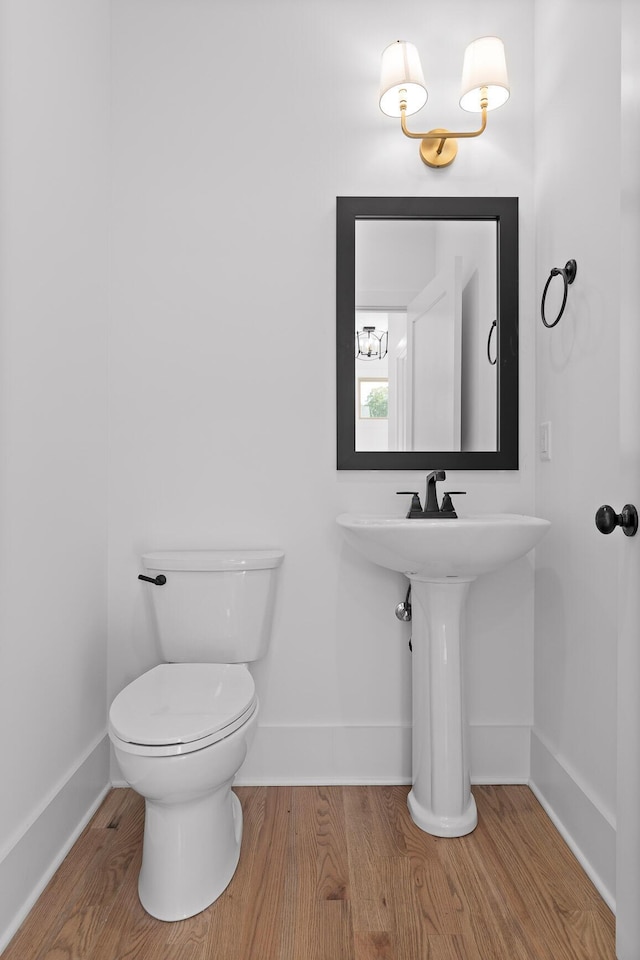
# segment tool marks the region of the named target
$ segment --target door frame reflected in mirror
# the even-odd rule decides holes
[[[518,197],[337,197],[336,343],[337,347],[337,466],[339,470],[426,470],[435,468],[466,470],[518,470],[518,310],[519,290],[518,267]],[[497,446],[496,450],[476,451],[431,450],[419,451],[360,451],[356,449],[355,357],[356,263],[356,227],[358,220],[381,220],[492,221],[496,223],[497,305]]]

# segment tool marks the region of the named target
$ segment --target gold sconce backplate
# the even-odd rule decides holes
[[[450,131],[443,128],[436,128],[429,131],[429,139],[422,139],[420,146],[420,155],[423,162],[431,167],[444,167],[450,165],[454,160],[457,154],[458,149],[457,140],[452,137],[443,140],[438,138],[436,134],[442,134],[445,138]]]

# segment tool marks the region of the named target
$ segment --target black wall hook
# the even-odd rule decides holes
[[[542,321],[545,327],[550,328],[554,327],[559,321],[565,309],[567,298],[568,286],[574,282],[577,271],[577,264],[575,260],[571,259],[566,264],[564,268],[553,267],[544,287],[541,303],[541,315]],[[564,288],[562,304],[556,319],[552,322],[547,321],[545,315],[545,302],[548,289],[552,279],[557,276],[562,276],[563,280]]]

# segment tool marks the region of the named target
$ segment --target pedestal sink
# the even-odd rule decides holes
[[[412,787],[407,801],[414,822],[428,833],[442,837],[462,836],[472,831],[478,822],[475,802],[470,790],[465,707],[462,687],[461,634],[464,606],[471,581],[525,555],[536,545],[551,525],[547,520],[512,514],[480,515],[441,519],[417,519],[343,514],[336,518],[348,542],[369,560],[382,567],[404,573],[412,583],[413,710]]]

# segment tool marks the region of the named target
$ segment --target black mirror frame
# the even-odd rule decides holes
[[[336,276],[337,378],[337,469],[343,470],[425,470],[437,468],[456,470],[518,470],[518,314],[519,296],[518,263],[518,197],[337,197],[337,272]],[[357,219],[386,219],[493,220],[497,226],[498,335],[497,340],[498,414],[497,415],[497,451],[356,451],[354,334],[355,298],[355,236]]]

